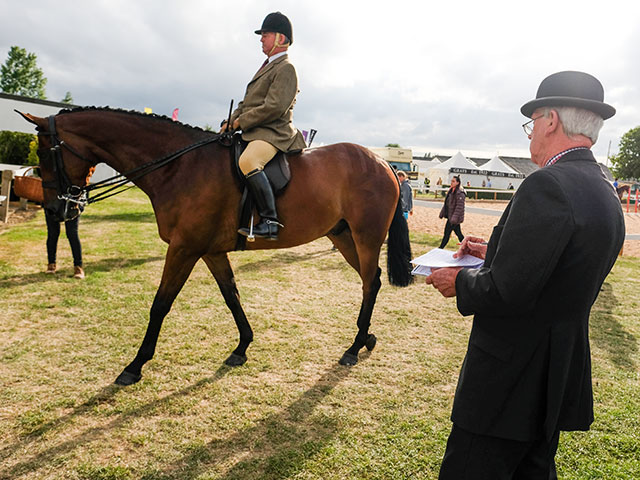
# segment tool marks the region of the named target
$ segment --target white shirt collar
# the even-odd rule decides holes
[[[281,52],[271,56],[272,57],[268,57],[268,63],[270,63],[278,58],[279,58],[288,54],[288,52],[286,51],[282,51],[284,52]]]

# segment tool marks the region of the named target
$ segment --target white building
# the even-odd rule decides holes
[[[46,117],[57,114],[61,109],[68,108],[72,108],[76,105],[71,105],[52,101],[36,99],[15,95],[0,93],[0,131],[6,131],[19,132],[32,134],[36,134],[35,126],[22,118],[15,110],[41,117]],[[97,165],[96,170],[91,179],[92,184],[118,174],[115,170],[105,164],[101,163]]]

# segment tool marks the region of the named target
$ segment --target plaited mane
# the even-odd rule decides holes
[[[194,130],[210,133],[200,127],[195,127],[178,121],[174,121],[173,119],[163,115],[151,114],[133,110],[127,110],[118,108],[89,106],[81,106],[70,109],[63,109],[58,112],[58,115],[80,112],[90,111],[101,112],[119,113],[147,118],[151,118],[155,120],[169,122],[174,125]]]

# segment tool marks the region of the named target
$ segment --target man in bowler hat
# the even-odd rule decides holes
[[[288,48],[293,42],[292,24],[286,16],[279,12],[273,12],[266,16],[260,29],[254,32],[261,36],[262,51],[268,57],[247,86],[244,98],[230,117],[230,125],[222,124],[222,132],[229,127],[233,130],[242,130],[242,138],[249,143],[239,160],[239,166],[246,179],[250,191],[256,203],[261,220],[253,229],[253,235],[271,240],[278,240],[278,227],[282,226],[279,221],[273,191],[263,168],[279,151],[289,152],[305,148],[306,144],[302,135],[292,124],[293,111],[298,91],[298,81],[296,71],[288,58]],[[249,228],[240,228],[238,232],[248,237]]]
[[[604,88],[595,77],[582,72],[566,71],[553,74],[543,80],[535,98],[522,106],[521,112],[531,119],[523,125],[530,142],[531,160],[541,168],[525,179],[504,212],[486,245],[478,237],[466,237],[456,255],[472,254],[484,257],[485,263],[481,269],[438,269],[426,280],[446,296],[457,296],[457,309],[464,315],[474,315],[467,352],[461,369],[451,416],[453,423],[440,472],[440,479],[557,479],[554,459],[561,430],[588,430],[594,418],[588,328],[590,311],[605,278],[613,266],[623,243],[625,232],[623,215],[613,188],[602,173],[590,149],[596,141],[604,120],[615,114],[615,109],[604,102]]]

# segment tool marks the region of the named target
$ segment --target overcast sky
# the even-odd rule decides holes
[[[624,0],[510,0],[460,1],[294,0],[173,0],[74,0],[0,0],[0,62],[5,63],[10,46],[16,45],[35,53],[48,82],[46,90],[50,100],[61,100],[69,90],[76,104],[141,110],[148,106],[156,113],[170,116],[174,108],[180,108],[179,121],[197,126],[216,125],[227,115],[230,99],[241,100],[247,83],[264,59],[256,31],[266,14],[279,9],[293,21],[294,41],[289,53],[298,73],[300,90],[293,121],[300,130],[317,129],[314,145],[347,141],[369,146],[397,143],[414,150],[414,155],[461,152],[467,156],[528,155],[528,141],[520,125],[526,121],[519,111],[521,105],[534,97],[541,79],[560,70],[584,70],[602,80],[606,99],[619,113],[606,122],[593,152],[604,162],[610,144],[613,155],[624,132],[640,125],[640,2]]]

